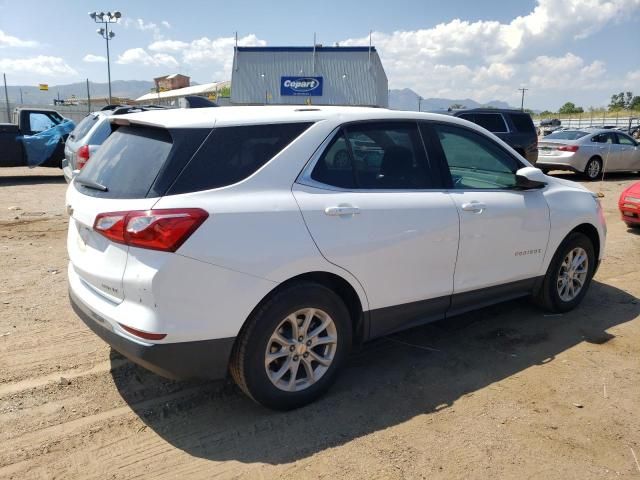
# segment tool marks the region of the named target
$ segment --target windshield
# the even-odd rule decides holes
[[[567,131],[562,131],[553,133],[545,137],[545,139],[552,139],[571,140],[575,140],[583,137],[589,134],[583,131],[565,130]]]

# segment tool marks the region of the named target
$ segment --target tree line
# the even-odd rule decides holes
[[[626,110],[640,110],[640,96],[636,95],[629,91],[625,92],[620,92],[611,96],[611,100],[607,108],[609,112],[614,112]],[[578,114],[586,112],[581,106],[577,106],[572,102],[567,102],[559,108],[557,114]],[[540,113],[543,116],[555,113],[546,110]],[[590,106],[589,110],[592,111],[597,110]]]

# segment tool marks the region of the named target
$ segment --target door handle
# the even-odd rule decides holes
[[[358,207],[350,206],[335,206],[333,207],[327,207],[325,210],[325,214],[331,216],[346,216],[358,214],[360,213],[360,209]]]
[[[486,204],[480,202],[474,201],[471,202],[462,204],[461,208],[465,211],[468,211],[476,213],[481,213],[487,208]]]

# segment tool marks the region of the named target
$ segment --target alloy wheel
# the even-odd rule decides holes
[[[581,247],[576,247],[568,252],[560,266],[557,279],[557,291],[561,300],[565,302],[569,302],[575,299],[582,290],[587,278],[589,263],[587,252]]]
[[[264,364],[268,378],[278,389],[289,392],[305,390],[317,382],[327,372],[333,361],[336,353],[338,337],[335,323],[327,313],[319,309],[311,308],[305,308],[288,315],[277,327],[270,337],[266,347]]]
[[[600,172],[600,163],[596,160],[592,160],[589,164],[588,166],[587,173],[589,177],[593,179],[597,177]]]

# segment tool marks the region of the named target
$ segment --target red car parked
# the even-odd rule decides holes
[[[622,216],[622,220],[630,227],[640,227],[640,182],[636,182],[623,191],[619,199],[618,205]]]

